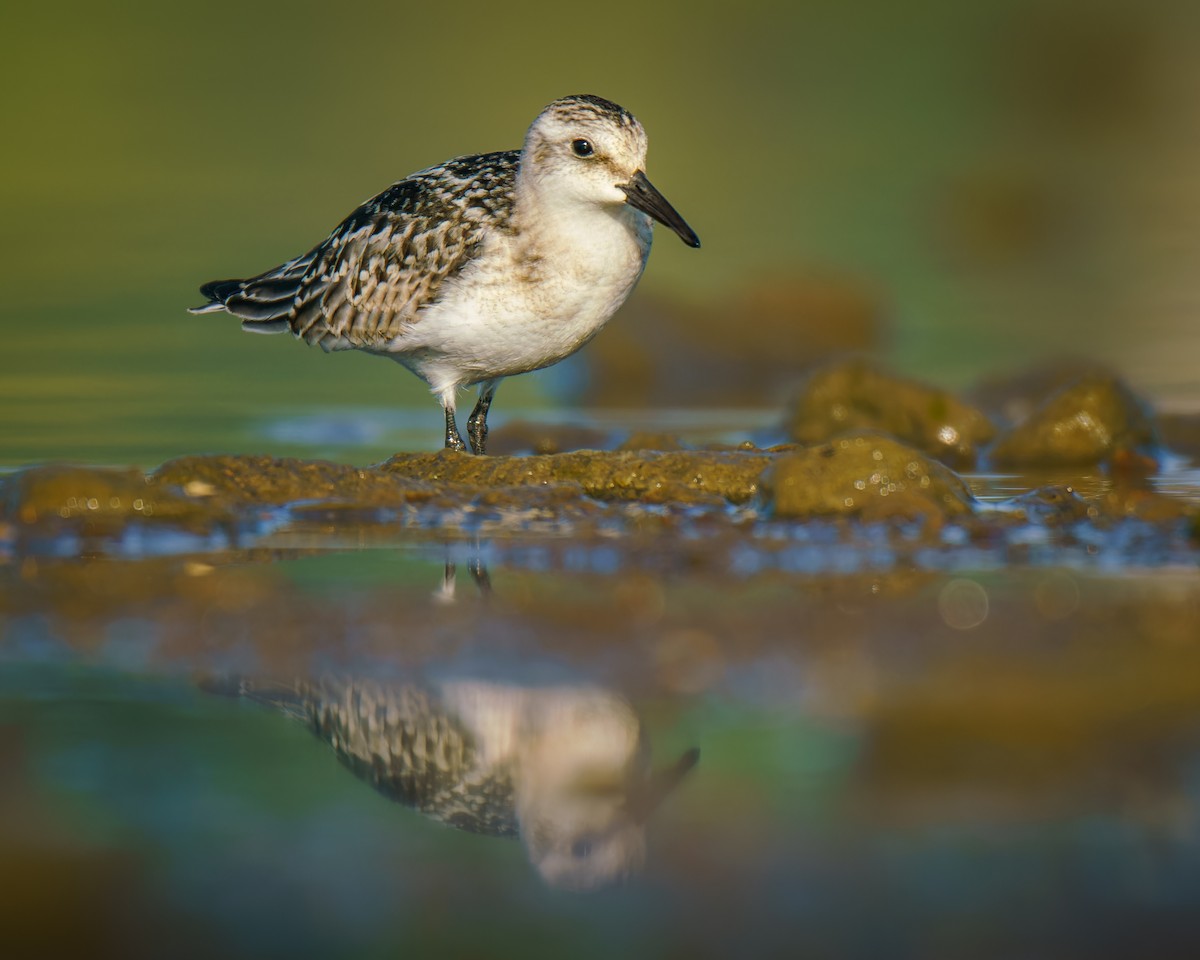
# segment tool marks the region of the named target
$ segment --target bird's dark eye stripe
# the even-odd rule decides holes
[[[579,138],[572,141],[571,145],[572,149],[576,156],[583,158],[592,156],[594,152],[594,148],[592,144],[589,140],[583,138]]]

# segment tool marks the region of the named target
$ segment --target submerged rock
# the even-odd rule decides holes
[[[969,514],[976,503],[964,481],[944,465],[891,438],[877,435],[858,435],[839,438],[835,442],[782,455],[762,479],[769,516],[792,519],[836,515],[874,520],[896,517],[907,519],[927,518],[939,526],[944,519]]]
[[[1153,425],[1141,403],[1121,380],[1107,376],[1087,376],[1049,397],[1024,421],[1002,435],[989,453],[991,461],[996,467],[1057,467],[1094,465],[1115,462],[1121,466],[1145,457],[1152,466],[1156,437]]]
[[[807,444],[825,442],[848,431],[870,430],[887,433],[958,469],[975,465],[980,448],[991,440],[996,430],[985,414],[946,391],[894,376],[864,361],[851,361],[822,369],[811,376],[787,416],[787,428],[792,439]]]

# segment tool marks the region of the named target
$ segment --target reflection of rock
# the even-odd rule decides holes
[[[533,865],[550,885],[583,891],[615,882],[639,870],[645,861],[645,823],[655,807],[694,765],[699,753],[690,750],[669,768],[654,773],[650,767],[649,747],[640,721],[627,702],[606,690],[585,685],[529,686],[466,680],[427,686],[413,683],[385,684],[370,679],[326,677],[314,682],[209,684],[209,689],[240,695],[271,706],[304,723],[332,748],[342,763],[384,795],[445,824],[476,833],[521,838]]]

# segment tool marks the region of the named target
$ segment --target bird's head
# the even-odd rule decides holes
[[[644,865],[646,850],[646,824],[654,810],[695,765],[699,751],[689,751],[671,766],[657,770],[651,768],[649,744],[637,715],[624,699],[597,688],[564,687],[545,690],[528,714],[528,738],[522,745],[520,762],[514,774],[515,802],[519,830],[532,863],[550,886],[583,891],[612,884],[638,872]]]
[[[538,189],[563,201],[617,208],[627,204],[672,229],[688,246],[699,247],[699,238],[661,193],[650,183],[645,174],[647,139],[641,123],[621,106],[593,95],[575,95],[556,100],[544,109],[529,128],[522,153],[522,176],[535,182]]]

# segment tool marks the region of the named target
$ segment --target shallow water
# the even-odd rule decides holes
[[[230,521],[201,527],[76,522],[24,525],[0,496],[0,955],[7,956],[439,956],[1196,957],[1200,943],[1200,649],[1200,471],[1173,457],[1154,476],[981,474],[966,477],[991,517],[941,526],[772,519],[757,505],[470,500],[367,507],[306,502],[242,505]],[[616,97],[652,131],[651,176],[704,236],[700,253],[661,236],[639,294],[576,359],[505,383],[493,416],[494,444],[525,419],[611,445],[637,429],[703,442],[772,444],[796,375],[846,351],[885,356],[902,371],[953,388],[1064,355],[1106,360],[1158,411],[1198,412],[1197,5],[1193,3],[748,5],[629,6],[627,11],[555,4],[496,18],[494,5],[376,4],[351,16],[297,16],[266,5],[135,3],[118,8],[24,5],[8,17],[13,108],[0,196],[12,240],[0,261],[0,485],[26,465],[60,461],[148,469],[176,457],[217,452],[327,458],[361,466],[440,443],[441,418],[424,385],[390,364],[242,334],[236,323],[185,314],[203,280],[263,269],[310,246],[366,195],[444,156],[514,146],[538,106],[575,88]],[[505,65],[482,98],[479,69],[446,69],[446,44],[395,39],[455,36],[468,63]],[[590,417],[572,405],[646,407]],[[620,21],[621,72],[607,71]]]
[[[1200,887],[1200,588],[1195,540],[1134,519],[1108,528],[1030,523],[982,542],[949,528],[933,539],[869,524],[764,521],[752,511],[642,509],[577,527],[530,512],[514,523],[483,511],[439,518],[434,509],[348,515],[299,507],[262,509],[232,535],[139,529],[116,537],[3,538],[0,553],[0,780],[0,874],[18,878],[0,912],[17,942],[129,956],[492,955],[1118,956],[1195,948]],[[972,476],[975,492],[990,503],[1044,485],[1044,477]],[[1188,466],[1172,466],[1158,488],[1195,501]],[[1106,493],[1108,478],[1074,478],[1084,500]]]

